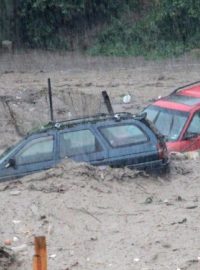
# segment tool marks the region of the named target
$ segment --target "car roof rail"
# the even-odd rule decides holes
[[[172,95],[178,92],[178,91],[190,86],[194,85],[198,83],[200,83],[200,80],[196,81],[192,83],[179,87],[174,90],[169,94]]]
[[[108,114],[102,113],[94,115],[81,117],[82,118],[76,118],[67,120],[57,121],[53,122],[51,121],[45,125],[41,126],[39,129],[35,129],[27,133],[27,135],[48,131],[52,129],[62,129],[68,127],[72,127],[78,125],[90,123],[96,123],[97,121],[112,120],[118,122],[122,120],[127,120],[132,119],[144,122],[146,118],[146,113],[139,114],[133,115],[132,113],[128,112],[117,112],[119,113],[112,114]]]
[[[46,129],[55,128],[59,129],[63,127],[81,124],[90,123],[88,122],[93,122],[93,123],[97,121],[110,120],[120,121],[121,120],[133,118],[139,120],[139,116],[135,116],[131,113],[127,112],[118,112],[120,113],[112,114],[108,114],[102,113],[94,115],[81,117],[67,120],[57,121],[54,122],[50,121],[47,125],[43,126],[42,130]]]

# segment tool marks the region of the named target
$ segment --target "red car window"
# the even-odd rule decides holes
[[[200,112],[199,112],[195,114],[188,128],[187,132],[190,133],[200,134]]]
[[[171,110],[163,108],[156,106],[150,106],[145,109],[145,111],[147,114],[147,118],[153,122],[158,130],[160,131],[160,133],[164,135],[167,141],[174,141],[178,139],[183,128],[188,118],[189,114],[189,113],[176,110]]]

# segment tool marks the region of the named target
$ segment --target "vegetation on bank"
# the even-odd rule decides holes
[[[154,0],[150,1],[144,0],[58,0],[9,0],[10,4],[13,3],[13,10],[11,22],[9,24],[9,30],[10,36],[15,36],[15,40],[21,45],[31,48],[60,49],[72,50],[81,49],[95,55],[119,55],[126,56],[130,55],[157,56],[163,56],[178,55],[191,49],[200,47],[200,0]],[[5,27],[4,22],[0,21],[0,26]],[[12,37],[6,37],[8,40]],[[5,15],[1,18],[6,18]]]
[[[179,55],[194,48],[200,48],[200,27],[199,29],[200,21],[200,1],[196,0],[191,1],[185,0],[164,0],[160,1],[154,1],[146,14],[141,18],[133,23],[124,16],[118,19],[113,19],[111,24],[98,35],[96,43],[90,51],[95,54],[116,55],[135,55],[154,56],[152,57],[160,56],[165,57],[171,55]]]

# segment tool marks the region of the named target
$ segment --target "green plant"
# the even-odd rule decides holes
[[[21,24],[21,38],[28,46],[41,48],[42,47],[47,48],[55,47],[56,49],[68,47],[67,42],[69,36],[76,32],[79,34],[85,31],[98,21],[109,21],[111,17],[117,17],[128,8],[129,2],[133,2],[137,3],[139,0],[132,1],[130,0],[122,1],[124,0],[113,0],[109,1],[105,0],[97,1],[99,0],[20,0],[19,13]]]
[[[63,49],[67,50],[74,49],[74,41],[77,42],[75,48],[79,47],[79,43],[84,43],[89,33],[92,33],[92,38],[81,47],[85,49],[89,47],[89,54],[118,55],[122,56],[133,55],[143,55],[146,57],[166,57],[172,55],[178,55],[200,46],[200,0],[154,0],[150,1],[144,0],[59,0],[2,0],[0,6],[0,39],[9,39],[14,36],[16,43],[24,45],[31,48],[59,49]],[[97,25],[99,31],[93,31]]]
[[[126,21],[123,17],[118,20],[113,20],[111,24],[99,35],[94,46],[90,51],[92,54],[119,55],[143,55],[147,57],[166,57],[172,55],[179,55],[192,48],[200,46],[200,30],[198,26],[200,25],[200,4],[199,0],[193,0],[192,3],[186,0],[169,0],[157,1],[159,0],[153,2],[151,9],[146,15],[132,25]]]

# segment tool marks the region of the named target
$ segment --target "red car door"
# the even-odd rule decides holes
[[[182,139],[184,140],[173,142],[168,142],[167,144],[167,148],[169,152],[185,152],[197,150],[200,150],[200,135],[194,138]]]
[[[177,142],[176,141],[177,147],[177,151],[184,152],[189,151],[200,150],[200,111],[197,111],[192,118],[190,123],[183,136],[181,141]],[[169,146],[170,148],[170,145]]]

